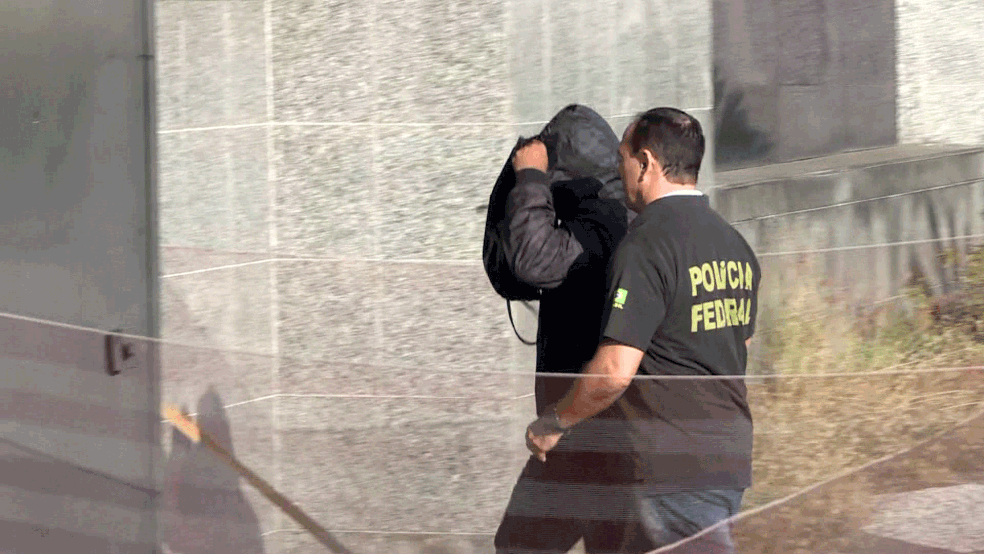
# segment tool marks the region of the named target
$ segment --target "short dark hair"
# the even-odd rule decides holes
[[[644,149],[650,150],[663,167],[664,174],[671,182],[692,184],[696,184],[699,171],[705,149],[705,140],[699,120],[680,110],[667,107],[659,107],[647,111],[637,116],[628,139],[628,144],[633,155]]]

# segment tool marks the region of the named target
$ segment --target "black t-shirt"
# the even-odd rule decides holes
[[[615,255],[609,278],[609,304],[603,336],[645,351],[636,379],[616,404],[623,417],[640,478],[657,491],[741,488],[751,485],[752,426],[744,379],[717,379],[712,376],[740,376],[745,374],[747,353],[745,341],[753,336],[761,271],[752,249],[739,233],[710,207],[707,196],[671,195],[649,204],[633,223]],[[659,379],[652,376],[695,376],[701,379]]]

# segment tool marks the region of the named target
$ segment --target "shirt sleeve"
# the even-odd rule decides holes
[[[565,226],[556,226],[557,216],[547,175],[536,169],[525,169],[517,172],[517,184],[508,194],[506,206],[507,225],[504,246],[506,257],[515,276],[522,281],[539,288],[550,289],[558,287],[563,281],[574,262],[584,251],[583,247]]]
[[[666,301],[664,295],[665,286],[653,259],[646,255],[642,247],[634,242],[625,240],[619,247],[616,253],[609,282],[607,318],[603,336],[644,351],[648,349],[654,335],[666,316]]]

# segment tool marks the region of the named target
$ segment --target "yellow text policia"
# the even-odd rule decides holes
[[[733,261],[713,261],[690,267],[689,272],[692,288],[692,296],[696,298],[699,294],[719,292],[718,298],[692,304],[692,324],[691,329],[693,333],[749,324],[751,317],[751,298],[747,298],[743,295],[721,298],[720,292],[751,291],[754,280],[752,267],[749,263]]]

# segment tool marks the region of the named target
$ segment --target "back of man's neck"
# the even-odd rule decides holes
[[[653,201],[669,196],[688,195],[698,195],[703,194],[697,190],[696,185],[688,184],[684,185],[671,183],[667,183],[657,189]]]

